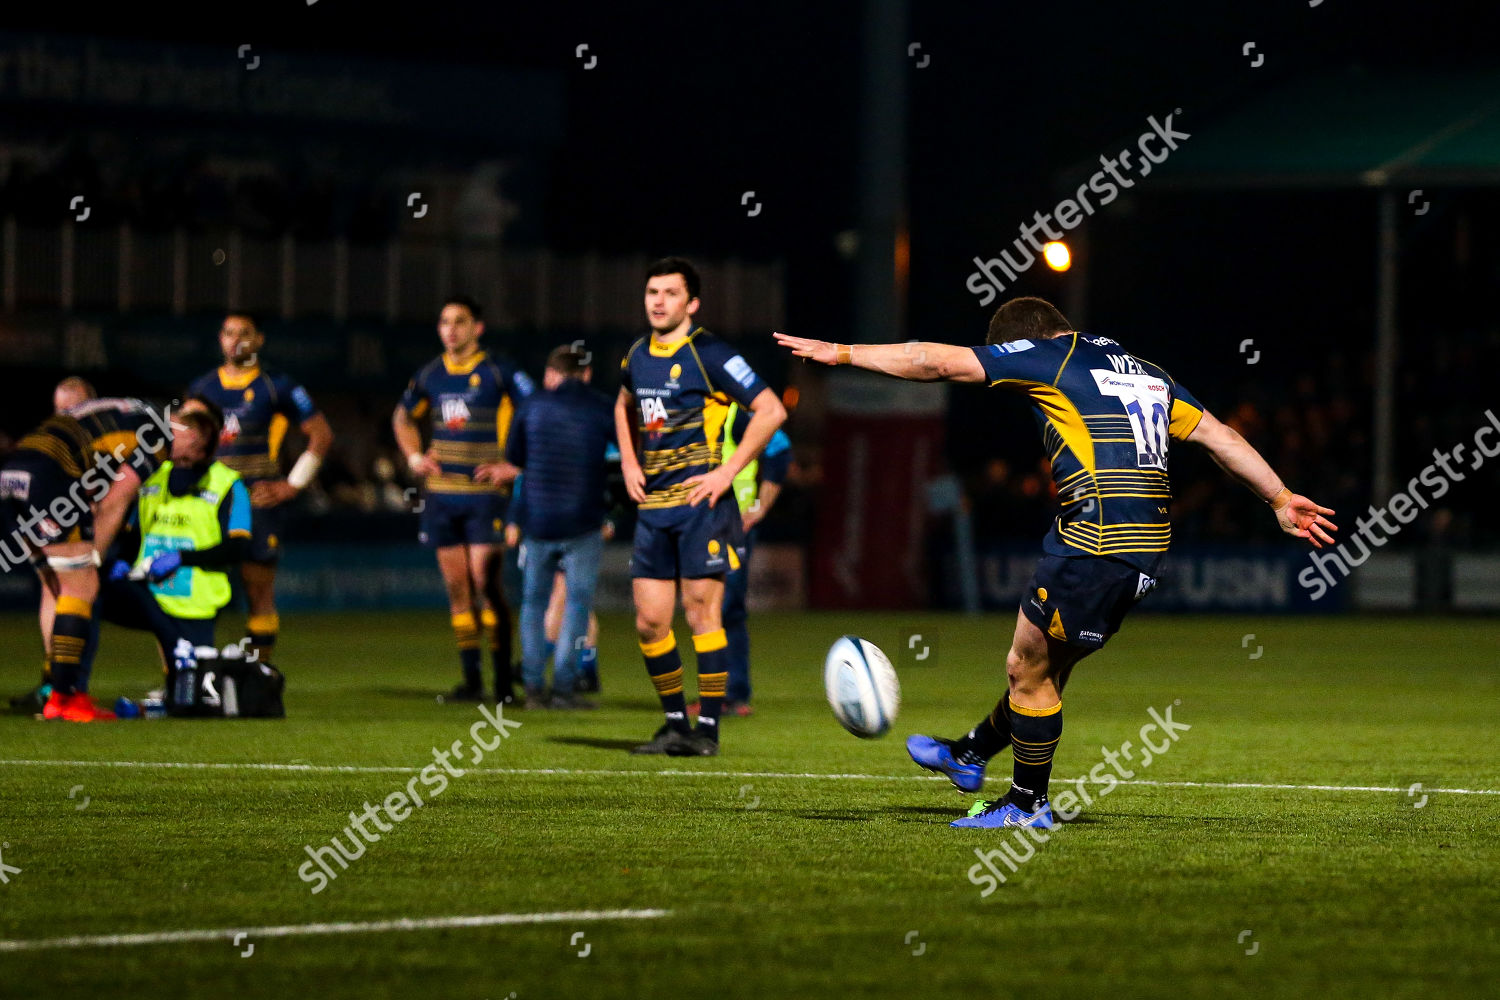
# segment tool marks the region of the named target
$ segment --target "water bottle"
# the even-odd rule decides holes
[[[172,701],[178,708],[190,708],[194,705],[197,680],[197,665],[192,646],[184,640],[179,642],[175,650],[174,659],[173,681],[174,685]]]
[[[147,697],[140,702],[139,710],[143,719],[158,719],[166,717],[167,713],[165,701],[159,697]]]

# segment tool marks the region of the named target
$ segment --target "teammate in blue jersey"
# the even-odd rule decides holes
[[[725,574],[738,566],[743,534],[739,511],[730,489],[737,473],[759,456],[787,415],[780,401],[738,353],[694,322],[700,303],[698,274],[691,263],[681,258],[667,258],[649,267],[644,301],[652,333],[633,343],[622,362],[622,387],[615,404],[615,421],[626,491],[639,504],[631,571],[639,643],[667,720],[650,741],[634,751],[680,756],[717,754],[719,744],[718,724],[728,681],[729,658],[722,616]],[[696,731],[688,723],[681,662],[672,628],[679,584],[697,658],[700,715]],[[723,432],[730,405],[737,402],[753,413],[732,456],[723,457]]]
[[[1172,441],[1190,441],[1208,450],[1219,466],[1266,501],[1283,530],[1318,547],[1332,543],[1331,510],[1289,490],[1261,455],[1234,430],[1219,421],[1161,367],[1134,355],[1111,338],[1082,335],[1050,303],[1026,296],[1004,303],[991,318],[986,345],[972,348],[940,344],[842,345],[775,334],[797,356],[832,365],[847,364],[910,380],[982,383],[1029,396],[1050,459],[1061,505],[1033,578],[1025,590],[1007,660],[1008,693],[988,716],[956,742],[916,734],[907,741],[908,752],[920,766],[947,775],[961,791],[979,790],[987,761],[1010,744],[1014,748],[1013,784],[1006,796],[951,824],[959,827],[1054,826],[1046,792],[1054,753],[1062,731],[1061,692],[1077,661],[1103,647],[1130,609],[1151,590],[1170,539],[1169,449]]]
[[[396,439],[412,471],[424,480],[425,492],[419,536],[423,544],[434,549],[448,595],[452,626],[459,651],[462,680],[449,696],[452,700],[479,701],[483,695],[480,648],[483,628],[490,629],[497,704],[515,702],[512,674],[512,622],[501,584],[506,497],[517,470],[502,458],[512,418],[521,401],[535,390],[531,378],[507,361],[490,355],[478,345],[484,326],[481,307],[468,297],[452,297],[443,304],[437,328],[445,352],[424,367],[413,377],[395,410],[392,423]],[[419,421],[431,417],[431,444],[424,450]],[[480,465],[488,467],[486,480],[475,478]]]
[[[290,377],[264,367],[260,356],[266,340],[254,316],[243,312],[230,312],[224,319],[218,336],[224,364],[193,381],[188,393],[213,402],[224,415],[217,460],[240,475],[251,497],[252,534],[249,552],[239,566],[248,605],[247,641],[261,662],[271,662],[280,627],[274,588],[288,503],[312,482],[334,439],[334,432],[305,389]],[[284,478],[280,463],[281,447],[290,426],[295,425],[307,439],[307,446]]]

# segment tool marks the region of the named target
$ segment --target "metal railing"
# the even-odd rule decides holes
[[[485,303],[491,324],[509,327],[558,328],[588,332],[639,327],[646,255],[565,254],[504,248],[497,243],[397,239],[375,244],[259,237],[238,230],[147,232],[125,225],[105,228],[70,221],[57,226],[21,225],[12,217],[0,221],[0,308],[11,315],[22,309],[60,309],[64,311],[167,312],[177,315],[225,309],[244,309],[284,319],[306,316],[383,321],[393,324],[431,321],[441,297],[460,290]],[[699,260],[707,308],[715,328],[725,333],[763,332],[783,326],[785,311],[783,263],[751,263],[729,260]]]

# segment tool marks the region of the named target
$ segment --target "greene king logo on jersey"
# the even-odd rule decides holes
[[[441,417],[444,424],[449,430],[459,430],[470,420],[470,412],[465,401],[461,398],[443,398],[441,405]]]

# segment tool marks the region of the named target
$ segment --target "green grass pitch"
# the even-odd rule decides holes
[[[317,895],[297,874],[306,846],[328,843],[357,811],[405,787],[439,748],[468,739],[476,708],[435,703],[457,674],[444,614],[288,616],[280,658],[290,677],[285,721],[138,721],[88,727],[0,717],[0,996],[428,997],[931,996],[1494,997],[1500,965],[1500,740],[1500,622],[1476,619],[1133,618],[1106,651],[1080,665],[1068,690],[1052,795],[1139,733],[1153,707],[1190,726],[1169,749],[1068,823],[985,897],[969,872],[1003,835],[947,828],[972,801],[911,765],[901,743],[908,732],[960,733],[995,702],[1011,616],[771,614],[753,618],[758,714],[726,722],[722,756],[688,761],[627,755],[660,721],[625,618],[604,620],[602,709],[591,713],[511,713],[522,723],[482,763],[415,810]],[[894,650],[904,629],[920,630],[935,650],[922,665],[900,666],[904,704],[886,739],[858,741],[835,724],[822,696],[821,655],[840,632],[860,633]],[[47,938],[487,915],[657,909],[664,917],[280,936],[27,951],[10,944]],[[106,700],[157,685],[148,639],[110,631],[93,687]],[[3,691],[22,691],[34,678],[33,618],[0,617]],[[990,791],[1007,787],[1009,753],[991,765]],[[105,762],[225,764],[213,768],[112,767]]]

